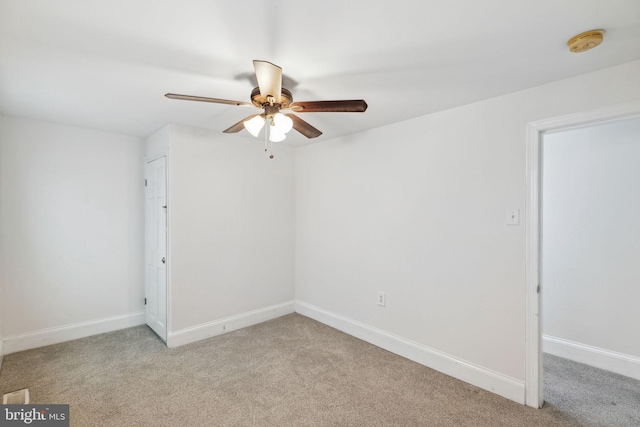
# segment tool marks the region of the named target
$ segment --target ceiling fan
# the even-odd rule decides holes
[[[267,122],[268,124],[265,131],[265,141],[279,142],[286,138],[285,134],[293,128],[308,138],[314,138],[320,136],[322,132],[292,113],[282,114],[280,110],[290,110],[296,113],[319,112],[365,112],[368,106],[364,100],[307,101],[303,102],[294,102],[291,92],[282,86],[282,68],[267,61],[255,60],[253,62],[258,86],[251,91],[251,103],[223,99],[167,93],[166,97],[174,99],[214,103],[241,106],[254,106],[263,110],[263,113],[253,114],[224,130],[225,133],[236,133],[246,128],[256,138]]]

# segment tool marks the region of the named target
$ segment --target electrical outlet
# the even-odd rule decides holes
[[[386,293],[381,291],[378,291],[378,295],[377,304],[380,306],[384,307],[386,304]]]

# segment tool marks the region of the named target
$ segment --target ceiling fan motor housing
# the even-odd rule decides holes
[[[271,105],[271,103],[268,98],[270,97],[261,95],[259,87],[257,87],[252,90],[251,94],[251,98],[252,104],[259,108],[265,108]],[[292,103],[293,99],[292,95],[290,91],[282,87],[281,92],[281,103],[273,105],[279,105],[279,109],[285,109],[290,107],[288,106]]]

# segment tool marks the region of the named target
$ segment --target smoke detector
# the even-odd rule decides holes
[[[571,52],[578,53],[587,51],[596,47],[601,44],[603,40],[604,30],[590,30],[577,35],[570,39],[567,43]]]

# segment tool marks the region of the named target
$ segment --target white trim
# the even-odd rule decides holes
[[[426,366],[519,403],[524,404],[524,384],[520,381],[447,354],[437,350],[337,314],[300,301],[296,301],[296,312],[389,351]]]
[[[145,315],[143,310],[142,312],[79,323],[22,334],[14,335],[3,338],[3,343],[5,354],[9,354],[20,351],[36,348],[68,341],[104,333],[145,324]]]
[[[284,303],[270,306],[260,309],[232,316],[179,330],[168,334],[167,341],[168,347],[176,347],[205,339],[277,318],[295,312],[295,306],[294,301]]]
[[[579,128],[605,122],[623,119],[640,115],[640,100],[613,105],[587,111],[579,112],[563,116],[545,119],[531,123],[535,127],[545,132],[563,130],[568,130],[574,128]]]
[[[166,196],[167,210],[166,214],[167,228],[167,240],[166,244],[167,258],[166,271],[167,275],[166,280],[167,293],[166,297],[167,305],[167,317],[166,321],[167,329],[167,333],[172,329],[172,300],[171,296],[172,294],[171,289],[172,267],[172,225],[171,227],[172,209],[171,182],[171,174],[170,170],[171,158],[169,155],[169,147],[167,147],[166,152]]]
[[[543,348],[544,352],[612,372],[639,380],[640,380],[640,358],[630,355],[621,353],[567,340],[561,338],[543,335]]]
[[[543,132],[580,127],[607,121],[616,120],[639,115],[640,111],[640,100],[605,107],[593,110],[528,123],[526,129],[526,190],[527,204],[525,210],[526,234],[526,285],[525,378],[525,405],[538,408],[543,404],[542,390],[541,341],[541,319],[540,314],[542,309],[538,289],[540,278],[540,210],[541,137]]]
[[[155,153],[151,155],[145,156],[145,163],[149,163],[159,159],[163,157],[168,157],[168,146],[166,149],[160,152]]]
[[[525,357],[525,405],[537,408],[542,407],[543,401],[541,384],[542,370],[542,359],[540,355],[540,334],[541,322],[540,318],[539,277],[539,209],[540,163],[540,128],[533,124],[527,124],[526,154],[526,193],[525,216],[526,251],[525,278],[526,284],[525,295],[526,307],[525,340],[526,344]]]

